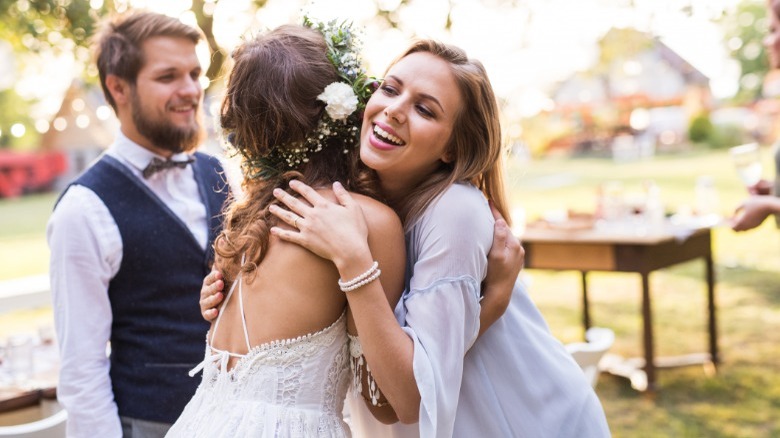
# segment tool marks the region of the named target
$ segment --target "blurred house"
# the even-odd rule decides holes
[[[570,130],[568,135],[553,142],[552,148],[568,147],[570,153],[594,153],[615,154],[615,147],[619,148],[618,155],[628,158],[652,155],[656,147],[671,148],[685,141],[690,119],[711,107],[713,101],[709,84],[709,78],[660,40],[648,34],[632,29],[617,29],[613,28],[600,40],[601,56],[589,70],[576,73],[558,85],[552,95],[555,106],[549,116],[569,122]]]

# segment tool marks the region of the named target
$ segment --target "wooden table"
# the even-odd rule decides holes
[[[668,222],[660,229],[640,234],[625,230],[619,232],[596,228],[586,229],[572,229],[528,226],[521,238],[526,252],[525,267],[535,269],[574,270],[581,272],[582,290],[583,325],[587,330],[591,325],[588,299],[587,276],[588,271],[632,272],[641,274],[642,288],[642,317],[644,357],[620,361],[609,361],[604,371],[630,378],[635,388],[653,393],[656,389],[656,368],[703,364],[713,371],[718,361],[714,268],[711,246],[711,228],[705,227],[689,230],[676,229]],[[699,258],[704,260],[706,268],[707,302],[709,341],[709,353],[701,353],[665,358],[654,357],[654,344],[651,293],[649,285],[650,272]],[[690,234],[682,240],[682,234]]]
[[[0,389],[0,414],[14,411],[20,409],[39,404],[43,400],[56,400],[56,387],[36,388],[10,387]]]

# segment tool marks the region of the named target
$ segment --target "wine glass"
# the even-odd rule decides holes
[[[759,147],[757,143],[748,143],[742,145],[731,147],[729,151],[739,177],[747,188],[755,185],[760,181],[762,174],[762,167]]]

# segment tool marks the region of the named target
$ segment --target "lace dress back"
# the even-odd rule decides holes
[[[195,394],[166,436],[186,437],[350,437],[349,428],[342,418],[342,411],[349,380],[349,354],[345,312],[329,326],[319,331],[295,338],[274,341],[250,347],[243,305],[241,279],[239,276],[232,286],[220,310],[219,316],[206,343],[206,353],[204,361],[190,372],[191,376],[203,369],[202,381]],[[239,305],[248,353],[243,355],[213,348],[212,344],[225,308],[232,295],[238,284]],[[233,367],[228,369],[229,357],[238,357]]]

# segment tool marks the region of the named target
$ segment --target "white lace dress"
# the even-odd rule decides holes
[[[206,359],[189,374],[193,375],[203,368],[203,379],[195,394],[166,436],[175,437],[350,437],[349,427],[342,419],[342,411],[349,380],[349,356],[345,314],[327,328],[294,339],[275,341],[249,348],[241,294],[241,280],[238,278],[239,300],[245,337],[249,351],[245,356],[215,349],[211,345],[219,324],[219,317],[212,332],[211,343],[207,337]],[[241,357],[230,370],[226,371],[230,356]],[[222,307],[231,299],[232,288]]]

